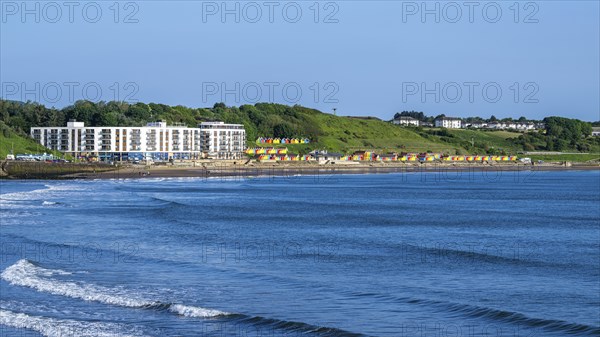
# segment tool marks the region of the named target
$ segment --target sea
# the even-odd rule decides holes
[[[513,336],[600,336],[600,171],[475,171],[431,171],[378,174],[330,174],[212,178],[160,178],[89,180],[0,180],[0,336],[262,336],[395,336],[438,337]]]

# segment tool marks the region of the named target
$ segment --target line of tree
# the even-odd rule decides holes
[[[200,123],[206,121],[223,121],[227,123],[244,124],[249,141],[260,136],[267,137],[306,137],[316,141],[322,132],[318,124],[313,121],[312,116],[320,111],[299,106],[290,106],[268,103],[260,103],[253,105],[243,105],[239,107],[228,107],[223,103],[217,103],[211,108],[191,108],[183,106],[171,106],[154,103],[138,103],[132,104],[121,102],[102,102],[78,101],[74,104],[61,109],[49,108],[37,103],[0,100],[0,120],[17,132],[22,135],[28,135],[31,127],[36,126],[65,126],[66,122],[72,119],[83,122],[88,126],[144,126],[148,122],[164,120],[170,123],[182,123],[194,128]]]

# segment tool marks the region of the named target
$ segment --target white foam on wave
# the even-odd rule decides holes
[[[5,269],[0,275],[1,278],[13,285],[22,286],[32,288],[42,292],[90,301],[99,302],[106,304],[127,307],[141,307],[159,304],[130,294],[126,294],[115,289],[93,285],[53,279],[47,277],[55,275],[67,275],[65,271],[46,269],[35,265],[25,259],[22,259]]]
[[[154,306],[158,307],[165,306],[161,302],[149,300],[135,294],[118,289],[110,288],[78,282],[73,282],[50,278],[56,275],[70,275],[71,273],[56,269],[48,269],[37,266],[26,259],[22,259],[5,269],[0,275],[1,278],[13,285],[28,287],[43,292],[89,301],[131,308],[145,308]],[[183,316],[190,317],[206,318],[220,316],[229,315],[229,313],[217,310],[179,304],[171,304],[167,306],[169,311]]]
[[[0,201],[6,202],[15,201],[25,201],[34,199],[39,193],[42,193],[49,190],[48,188],[44,188],[42,189],[37,189],[29,191],[25,191],[8,193],[0,194]]]
[[[38,194],[48,190],[46,189],[38,189],[34,190],[25,192],[16,192],[10,193],[0,194],[0,209],[4,210],[8,209],[23,208],[32,208],[32,205],[28,204],[24,204],[24,202],[33,201],[38,200]]]
[[[55,192],[63,192],[83,190],[82,186],[64,184],[60,185],[53,185],[47,184],[42,188],[28,191],[24,191],[8,193],[0,194],[0,200],[17,201],[34,200],[38,200],[37,196],[41,194],[45,194]]]
[[[42,206],[52,205],[48,203],[57,204],[47,199],[56,198],[63,198],[71,192],[76,191],[84,190],[82,186],[65,184],[61,185],[44,185],[46,188],[25,191],[0,194],[0,207],[5,209],[12,208],[30,208],[36,207],[27,202],[36,201],[43,201]]]
[[[120,324],[109,323],[87,322],[68,319],[58,319],[31,315],[0,309],[0,324],[17,329],[23,329],[34,330],[47,337],[58,337],[71,336],[90,337],[141,336],[140,333],[134,331],[122,332],[125,330],[131,330]]]
[[[169,311],[187,317],[191,317],[206,318],[229,315],[229,313],[217,310],[185,305],[179,304],[173,304],[169,307]]]

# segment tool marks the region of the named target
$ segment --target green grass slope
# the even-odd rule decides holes
[[[32,139],[18,134],[12,130],[2,122],[0,122],[0,160],[4,160],[14,147],[14,155],[19,154],[50,153],[60,156],[59,152],[50,150],[37,143]]]
[[[311,116],[313,122],[320,127],[321,133],[316,142],[308,145],[284,145],[294,152],[303,152],[307,149],[325,149],[345,153],[349,153],[359,150],[372,150],[378,152],[440,152],[450,154],[460,153],[465,154],[482,154],[493,152],[515,154],[523,149],[513,142],[522,133],[505,131],[492,131],[453,129],[429,129],[402,127],[386,122],[374,119],[360,119],[334,116],[329,114],[315,114]],[[250,144],[254,145],[254,140],[249,140]]]
[[[379,153],[390,152],[427,152],[425,151],[452,153],[459,151],[467,151],[458,142],[452,143],[443,142],[438,138],[420,134],[416,129],[399,127],[390,123],[374,119],[361,119],[318,113],[305,117],[313,124],[319,126],[319,135],[309,144],[255,144],[256,139],[248,139],[248,147],[258,146],[267,147],[286,147],[293,153],[307,153],[315,149],[326,149],[331,152],[339,152],[348,154],[360,150],[374,151]]]
[[[427,151],[440,152],[455,152],[457,149],[464,150],[460,145],[441,142],[437,139],[428,139],[413,130],[409,128],[404,128],[385,122],[379,120],[371,119],[366,120],[346,117],[339,117],[327,114],[319,114],[314,116],[316,122],[321,128],[322,134],[319,138],[318,143],[319,147],[347,153],[359,150],[372,150],[378,152],[423,152]]]

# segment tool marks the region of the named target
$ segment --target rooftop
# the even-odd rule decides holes
[[[187,126],[185,123],[181,123],[177,122],[172,124],[173,125],[168,125],[168,123],[164,120],[160,120],[162,121],[151,122],[147,123],[146,127],[152,127],[165,128],[169,127],[176,128],[187,128]]]
[[[239,124],[227,124],[222,121],[214,121],[210,122],[203,122],[199,124],[199,127],[205,129],[243,129],[245,125]]]
[[[443,117],[435,119],[438,120],[455,120],[462,121],[462,119],[461,118],[453,117]]]

